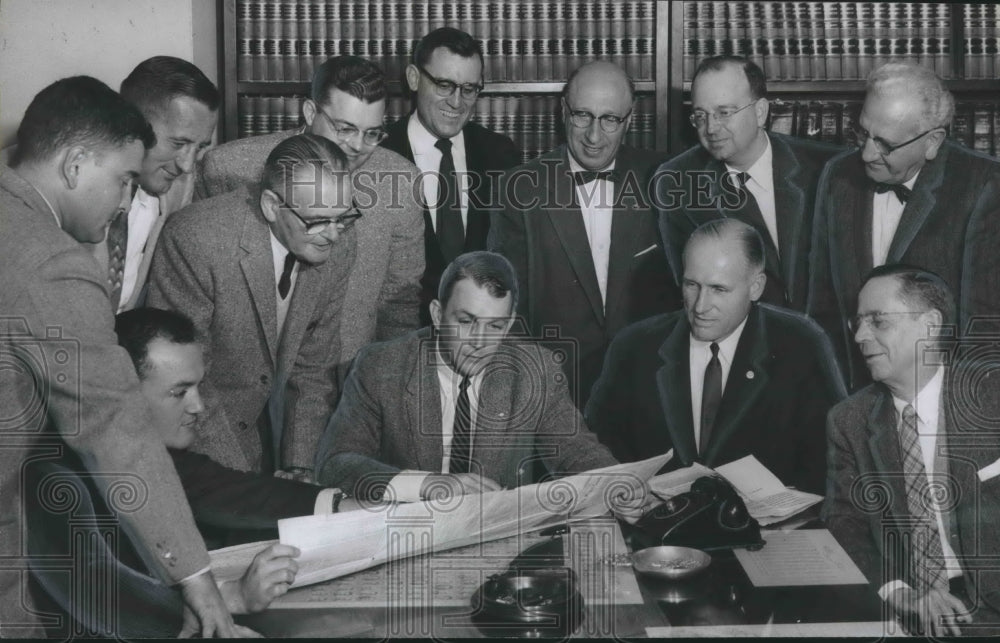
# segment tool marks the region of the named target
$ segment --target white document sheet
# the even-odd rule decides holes
[[[864,637],[870,640],[885,637],[901,637],[906,636],[899,625],[891,622],[875,621],[871,622],[803,623],[773,624],[740,624],[705,626],[653,627],[646,628],[646,635],[650,638],[666,638],[670,637],[691,638],[709,638],[782,637],[805,638],[842,637]]]
[[[763,535],[766,543],[758,552],[735,548],[733,552],[755,587],[838,585],[866,584],[867,580],[845,551],[827,529],[812,530],[772,531]]]
[[[763,526],[779,522],[823,500],[822,496],[792,489],[786,488],[779,479],[754,457],[750,455],[730,463],[717,467],[716,472],[726,478],[739,492],[746,502],[749,513]]]

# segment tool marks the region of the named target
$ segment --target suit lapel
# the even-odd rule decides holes
[[[519,392],[517,372],[510,368],[495,368],[487,367],[480,387],[473,440],[472,460],[480,466],[479,471],[482,475],[496,479],[498,473],[505,470],[505,462],[512,455],[509,448],[501,448],[497,446],[499,435],[507,432],[513,410],[520,408],[531,408],[524,402],[518,403],[514,396]],[[518,356],[513,356],[496,363],[514,364]],[[505,344],[500,346],[501,355],[511,353]],[[508,446],[514,446],[512,441]]]
[[[734,209],[727,209],[726,204],[727,199],[732,202],[733,196],[726,195],[721,187],[721,182],[727,180],[728,171],[724,163],[711,158],[707,167],[717,178],[712,196],[715,202],[720,217],[734,217],[754,227],[760,234],[765,246],[765,269],[773,275],[783,275],[780,269],[780,263],[776,247],[755,199],[750,191],[746,191],[748,199],[746,203],[742,208]]]
[[[843,272],[840,280],[843,285],[839,292],[859,292],[862,276],[867,274],[873,267],[873,249],[872,242],[874,189],[864,173],[860,155],[851,174],[853,181],[849,179],[847,185],[841,185],[841,189],[833,192],[840,198],[849,201],[854,198],[854,203],[849,203],[840,211],[857,213],[852,218],[853,228],[839,233],[841,221],[831,222],[831,233],[842,236],[843,244],[833,257],[841,256],[846,257],[855,256],[855,261],[836,262]],[[857,181],[863,189],[852,188],[849,183]],[[852,307],[856,302],[843,302],[847,306]]]
[[[474,189],[468,194],[468,211],[467,216],[465,244],[464,248],[467,252],[484,248],[489,226],[489,213],[482,211],[476,203],[490,203],[490,181],[482,174],[487,163],[484,155],[489,151],[478,143],[474,134],[474,129],[470,126],[466,126],[463,130],[463,134],[466,162],[466,171],[478,175],[479,179],[474,179]]]
[[[878,384],[879,392],[868,419],[868,445],[877,471],[882,474],[882,482],[890,487],[888,495],[891,503],[889,511],[896,516],[907,516],[906,493],[903,478],[900,474],[903,470],[902,457],[896,425],[898,420],[891,396],[884,387]]]
[[[738,430],[744,420],[746,415],[766,389],[769,381],[768,365],[770,354],[767,332],[763,319],[764,311],[756,304],[751,310],[736,349],[716,421],[705,456],[706,463],[713,465],[718,455],[734,432]]]
[[[290,373],[303,337],[323,285],[321,267],[299,263],[298,273],[286,316],[284,326],[279,338],[277,358],[278,371],[286,374]]]
[[[440,473],[443,457],[442,418],[440,385],[435,365],[438,360],[435,348],[436,342],[432,333],[419,333],[417,350],[413,351],[414,358],[411,367],[411,373],[405,392],[405,406],[407,410],[408,426],[399,428],[410,438],[417,465],[420,470]]]
[[[912,195],[904,209],[896,231],[891,242],[887,258],[888,263],[899,262],[936,205],[936,192],[942,184],[945,165],[947,161],[947,148],[942,146],[940,155],[933,161],[925,165],[915,183]]]
[[[259,210],[259,206],[251,200],[250,206],[246,212],[240,245],[245,254],[240,260],[240,265],[248,286],[260,329],[266,340],[272,364],[277,363],[277,328],[275,283],[269,229]]]
[[[776,222],[783,277],[791,301],[797,301],[800,293],[791,292],[795,283],[797,264],[795,259],[798,255],[806,204],[805,193],[795,181],[801,168],[785,141],[771,135],[776,215]]]
[[[595,316],[601,325],[605,324],[604,306],[601,296],[583,218],[578,205],[567,208],[554,208],[545,210],[545,214],[549,219],[558,236],[564,251],[591,306]],[[556,173],[556,194],[576,195],[565,150],[562,164]]]
[[[685,318],[680,318],[672,331],[660,347],[658,353],[664,364],[656,371],[656,380],[660,401],[671,442],[675,451],[675,456],[686,466],[698,460],[698,452],[694,437],[689,360],[689,328]]]

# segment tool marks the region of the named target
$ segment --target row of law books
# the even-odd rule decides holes
[[[683,71],[685,80],[692,79],[698,61],[714,55],[732,54],[745,56],[753,60],[763,69],[768,80],[854,80],[866,78],[871,70],[891,60],[912,62],[931,67],[943,78],[952,77],[953,53],[951,9],[947,3],[871,2],[720,2],[684,2]]]
[[[306,0],[237,0],[236,11],[238,80],[244,82],[309,81],[316,65],[335,55],[355,55],[368,58],[381,66],[392,81],[400,78],[417,41],[426,33],[440,26],[452,26],[470,33],[482,44],[486,77],[493,81],[516,82],[559,81],[583,62],[602,57],[619,63],[636,80],[652,80],[654,76],[656,4],[651,1],[600,2],[569,0],[496,0],[488,1],[421,0],[410,2],[314,2]]]
[[[528,161],[554,148],[564,141],[559,96],[531,94],[527,95],[497,95],[483,96],[477,101],[474,119],[485,127],[510,136],[522,151],[522,161]],[[240,95],[238,99],[238,134],[240,138],[287,130],[301,125],[301,106],[304,96]],[[630,128],[625,137],[625,143],[636,148],[653,149],[655,145],[655,129],[656,121],[655,98],[652,94],[642,94],[637,97]],[[391,96],[387,99],[385,120],[388,125],[410,114],[410,103],[405,97]]]
[[[998,70],[1000,70],[1000,37],[1000,11],[994,3],[966,3],[964,7],[964,60],[965,66],[964,77],[968,79],[996,79]]]

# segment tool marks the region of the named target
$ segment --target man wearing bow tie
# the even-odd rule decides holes
[[[764,245],[760,234],[751,225],[731,217],[705,223],[691,234],[682,253],[684,310],[655,316],[626,327],[614,340],[584,415],[587,424],[621,462],[635,461],[674,449],[673,468],[698,462],[714,467],[752,454],[787,485],[823,494],[826,459],[825,419],[827,411],[847,394],[834,361],[829,339],[815,323],[799,313],[757,302],[765,288]]]
[[[625,324],[680,305],[671,287],[669,270],[659,239],[647,191],[647,181],[659,158],[655,153],[632,149],[622,144],[631,122],[634,105],[634,87],[630,78],[615,64],[599,61],[586,64],[569,75],[561,105],[567,143],[525,165],[509,170],[501,179],[498,208],[493,215],[488,247],[507,256],[515,267],[523,290],[517,311],[525,317],[534,336],[545,337],[547,328],[557,328],[562,337],[577,340],[578,359],[564,362],[574,400],[582,408],[601,369],[608,343]]]
[[[1000,162],[946,140],[954,112],[954,98],[934,72],[916,65],[891,63],[874,70],[868,79],[864,104],[854,132],[858,149],[838,156],[827,165],[819,185],[810,261],[810,280],[807,312],[830,333],[852,391],[872,381],[848,330],[847,320],[853,313],[864,275],[881,264],[900,262],[923,267],[940,275],[957,295],[959,332],[966,332],[971,318],[1000,314],[1000,252]],[[997,330],[997,321],[986,320],[977,330]]]
[[[805,309],[809,249],[817,184],[824,165],[843,148],[824,143],[779,134],[765,130],[770,105],[763,70],[750,60],[736,56],[717,56],[701,61],[692,81],[690,122],[700,143],[660,166],[653,184],[654,206],[659,210],[659,223],[670,265],[679,287],[682,274],[682,256],[685,242],[696,227],[719,217],[734,217],[755,227],[765,242],[765,272],[768,280],[760,301],[801,311]]]

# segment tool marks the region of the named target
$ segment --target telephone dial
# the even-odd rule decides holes
[[[704,550],[716,550],[738,548],[758,549],[765,543],[762,539],[758,522],[751,517],[742,499],[730,483],[720,476],[704,476],[692,483],[691,490],[666,500],[643,515],[636,524],[639,539],[645,546],[668,545],[686,546]]]

